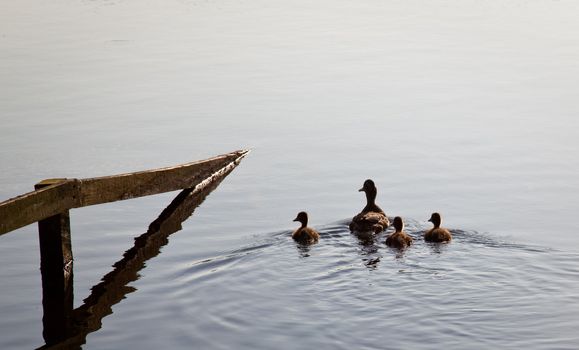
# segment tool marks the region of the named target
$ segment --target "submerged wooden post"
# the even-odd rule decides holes
[[[73,261],[69,209],[39,221],[38,220],[40,253],[40,258],[43,297],[42,301],[43,307],[43,336],[46,344],[54,344],[66,338],[70,328],[70,323],[73,307]],[[36,190],[46,187],[63,183],[67,179],[49,179],[35,185]]]

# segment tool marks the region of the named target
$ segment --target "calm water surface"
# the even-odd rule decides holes
[[[197,1],[193,0],[145,1],[26,0],[0,3],[0,200],[29,191],[37,180],[55,177],[93,177],[181,163],[243,148],[254,150],[140,272],[131,292],[103,320],[102,329],[88,335],[85,349],[152,348],[370,348],[481,348],[577,349],[578,291],[579,124],[579,4],[574,1],[343,1]],[[71,211],[75,258],[75,306],[80,306],[90,291],[176,194],[168,194]],[[37,233],[33,225],[0,237],[0,349],[32,348],[44,345]],[[418,239],[432,210],[440,211],[457,238],[451,244],[436,248],[419,241],[402,255],[384,246],[384,236],[367,247],[348,234],[345,221],[363,208],[363,197],[357,190],[366,178],[374,178],[379,190],[378,203],[391,215],[404,216],[410,233]],[[308,210],[313,225],[322,231],[322,241],[307,251],[296,247],[289,237],[297,211]]]

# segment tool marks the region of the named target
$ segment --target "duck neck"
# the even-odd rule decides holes
[[[307,225],[307,219],[305,219],[299,222],[301,222],[301,228],[305,228]]]
[[[440,221],[435,220],[434,222],[433,220],[434,227],[435,229],[439,228],[441,223],[440,222]]]
[[[395,229],[395,233],[399,233],[402,232],[404,226],[402,221],[399,216],[394,219],[393,225]]]
[[[381,211],[381,209],[377,206],[375,202],[377,194],[377,191],[374,189],[370,189],[366,191],[365,192],[367,200],[367,204],[363,211],[365,212],[372,211]]]

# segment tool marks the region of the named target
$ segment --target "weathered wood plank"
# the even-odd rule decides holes
[[[49,217],[66,211],[71,208],[80,206],[79,194],[79,184],[78,180],[72,179],[53,179],[44,181],[45,184],[51,184],[46,187],[8,200],[0,203],[0,235]]]
[[[245,155],[248,151],[243,150],[222,155],[205,160],[193,162],[176,166],[131,173],[103,177],[84,179],[80,180],[81,195],[80,206],[87,206],[123,200],[184,189],[194,187],[206,178],[229,163]]]
[[[250,151],[246,150],[240,150],[208,159],[175,166],[138,172],[102,177],[82,179],[50,179],[39,183],[51,185],[45,188],[16,197],[0,203],[0,235],[49,217],[73,208],[106,203],[195,187],[205,179],[224,166],[245,156]]]

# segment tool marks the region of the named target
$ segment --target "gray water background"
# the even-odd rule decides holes
[[[204,343],[203,348],[254,347],[269,348],[280,340],[289,348],[317,346],[383,348],[386,341],[428,348],[433,343],[452,348],[499,346],[534,348],[576,348],[577,271],[579,192],[578,169],[579,4],[573,1],[267,1],[52,1],[0,1],[0,199],[6,199],[27,192],[41,179],[56,177],[92,177],[176,164],[248,147],[253,151],[140,274],[135,291],[104,320],[103,329],[89,336],[86,348],[152,347],[157,342],[181,349]],[[168,194],[72,211],[73,248],[75,256],[75,305],[79,303],[175,195]],[[34,225],[0,237],[0,348],[27,348],[42,345],[42,316],[37,233]],[[445,225],[466,234],[439,254],[421,243],[405,254],[409,267],[379,242],[375,253],[382,263],[368,270],[363,251],[339,223],[357,213],[364,203],[358,190],[365,178],[374,178],[379,190],[378,203],[391,215],[400,215],[416,225],[411,233],[418,237],[431,211],[442,211]],[[297,211],[308,210],[313,227],[336,229],[335,237],[321,242],[306,259],[286,239]],[[430,288],[482,306],[485,318],[466,302],[426,308]],[[207,281],[198,277],[206,263],[231,254],[235,265],[223,264]],[[424,264],[449,271],[437,286],[437,273],[421,273]],[[319,274],[333,269],[353,271],[332,275],[324,285]],[[385,301],[409,302],[410,308],[399,312]],[[390,326],[397,337],[386,339],[374,336]],[[447,324],[456,327],[448,338],[437,336]],[[297,302],[306,293],[313,294],[313,304]],[[486,321],[498,327],[470,334],[466,329],[485,330]],[[420,276],[413,284],[399,270]],[[492,291],[499,294],[491,301],[481,297]],[[248,249],[248,259],[235,254],[239,249]],[[424,326],[420,320],[445,321]],[[353,302],[340,314],[345,299]],[[319,301],[331,294],[335,302]],[[266,248],[253,249],[263,239]],[[236,290],[248,299],[238,301]],[[549,322],[562,327],[544,327]]]

